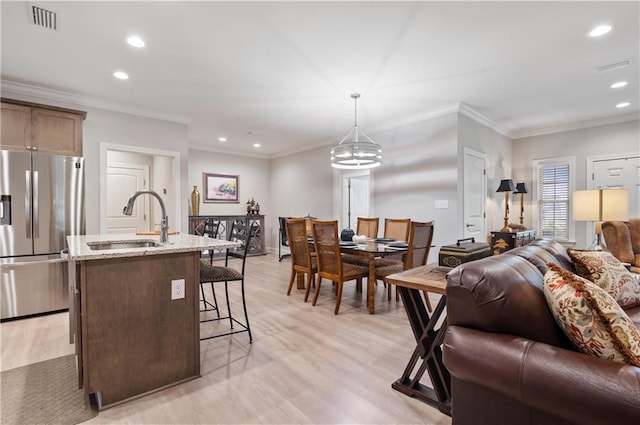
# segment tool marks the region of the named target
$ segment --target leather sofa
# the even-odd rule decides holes
[[[628,222],[618,221],[609,221],[602,223],[602,230],[604,238],[608,248],[617,259],[624,263],[629,263],[631,266],[631,271],[635,273],[640,273],[640,218],[631,218]]]
[[[464,264],[451,271],[447,278],[447,317],[448,327],[443,346],[443,361],[451,375],[452,393],[452,425],[488,424],[493,425],[625,424],[640,422],[640,368],[597,358],[577,351],[558,326],[547,306],[543,292],[543,277],[548,263],[553,262],[573,272],[573,266],[565,249],[557,241],[537,240],[528,245],[494,256]],[[636,325],[640,328],[640,306],[625,310]]]

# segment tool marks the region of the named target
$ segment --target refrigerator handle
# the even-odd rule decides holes
[[[30,174],[29,170],[25,170],[25,206],[26,228],[26,238],[31,239],[32,237],[31,232],[32,228],[31,223],[31,187]]]
[[[38,200],[39,194],[39,190],[38,170],[33,172],[34,177],[33,188],[33,208],[34,214],[33,212],[34,218],[34,238],[39,238],[39,204]]]

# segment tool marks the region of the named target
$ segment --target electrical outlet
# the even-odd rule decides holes
[[[176,280],[172,280],[171,283],[171,300],[181,299],[185,298],[185,279],[178,279]]]

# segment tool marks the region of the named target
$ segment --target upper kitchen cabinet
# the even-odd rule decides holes
[[[18,101],[2,99],[2,117],[1,144],[3,149],[20,150],[27,150],[71,156],[82,156],[82,122],[86,116],[86,112],[58,108]]]
[[[3,149],[24,150],[30,148],[31,134],[31,107],[5,103],[1,103],[1,118],[0,122],[1,128],[1,144]]]

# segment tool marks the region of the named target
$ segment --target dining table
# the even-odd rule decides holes
[[[368,259],[368,265],[369,271],[367,281],[367,305],[369,314],[375,314],[375,284],[376,278],[375,270],[376,266],[375,262],[376,258],[381,258],[391,256],[397,256],[400,261],[403,254],[407,251],[408,247],[407,242],[384,238],[379,238],[375,239],[369,239],[364,243],[344,242],[340,241],[340,249],[341,253],[360,256]]]

